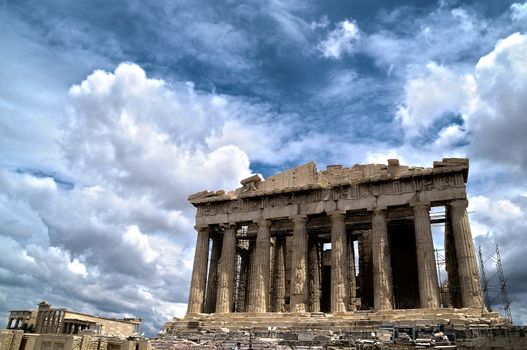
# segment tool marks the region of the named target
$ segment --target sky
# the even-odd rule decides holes
[[[110,316],[143,316],[146,335],[154,335],[165,320],[185,314],[196,234],[193,228],[195,210],[187,201],[188,195],[206,189],[234,189],[248,175],[260,172],[264,177],[314,159],[321,170],[328,164],[385,163],[388,158],[399,158],[402,164],[428,166],[444,157],[469,157],[471,166],[468,180],[469,214],[476,245],[489,252],[499,243],[515,324],[527,323],[527,239],[527,138],[527,3],[510,1],[327,0],[212,1],[198,0],[160,1],[2,0],[0,10],[0,322],[7,322],[8,310],[34,307],[42,300],[78,311]]]

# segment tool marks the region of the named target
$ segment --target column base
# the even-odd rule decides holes
[[[466,327],[489,327],[510,325],[508,319],[500,318],[497,313],[475,308],[464,308],[460,309],[448,308],[438,309],[400,309],[384,311],[373,311],[365,310],[342,312],[334,314],[304,312],[300,313],[236,313],[214,314],[198,314],[188,315],[184,318],[168,322],[163,327],[166,331],[175,332],[192,328],[223,329],[227,328],[231,330],[244,329],[257,329],[266,330],[270,328],[301,329],[326,329],[336,331],[350,331],[350,329],[358,329],[373,328],[388,325],[425,327],[429,326],[433,327],[441,325],[455,329]]]

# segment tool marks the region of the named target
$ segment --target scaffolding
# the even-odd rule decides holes
[[[497,244],[495,249],[489,254],[484,254],[480,245],[479,248],[479,259],[481,275],[481,283],[485,305],[489,311],[493,311],[498,312],[500,316],[508,319],[512,324],[512,318],[510,304],[506,284],[506,280],[502,266],[499,245]],[[501,299],[501,304],[498,300]]]
[[[446,261],[444,251],[444,249],[434,249],[437,268],[438,280],[439,284],[440,300],[442,307],[448,307],[450,303],[450,294],[448,282],[448,275],[446,269]]]

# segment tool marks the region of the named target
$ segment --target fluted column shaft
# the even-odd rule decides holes
[[[273,291],[273,299],[272,303],[274,312],[285,312],[285,301],[286,287],[285,264],[285,237],[276,237],[276,243],[274,259],[275,260],[274,265],[273,281],[274,286]]]
[[[222,250],[220,264],[220,269],[218,279],[218,286],[216,308],[216,313],[228,313],[232,311],[234,279],[235,260],[236,246],[236,225],[231,224],[225,228],[222,246]]]
[[[354,241],[352,234],[347,237],[347,272],[348,294],[348,311],[356,311],[356,282],[355,259]]]
[[[187,314],[195,314],[203,312],[203,309],[205,293],[209,250],[209,227],[198,227],[197,229],[198,233],[192,274]]]
[[[307,218],[298,216],[292,219],[294,224],[293,233],[293,243],[291,269],[291,281],[290,300],[291,312],[306,312],[307,310],[308,295],[307,272],[307,232],[306,228]]]
[[[212,238],[212,249],[209,266],[209,270],[207,284],[207,288],[205,302],[204,312],[209,313],[214,313],[216,306],[217,289],[218,281],[218,267],[221,255],[221,249],[222,241],[221,237],[216,236]]]
[[[316,235],[314,235],[308,240],[309,248],[309,276],[309,285],[310,307],[310,312],[320,312],[320,277],[321,273],[320,268],[320,244]]]
[[[378,209],[373,212],[372,223],[372,253],[373,271],[374,305],[375,310],[389,310],[393,309],[393,295],[392,274],[390,250],[386,219],[386,210],[380,210]]]
[[[444,301],[449,307],[460,308],[462,307],[462,303],[460,291],[460,285],[458,271],[458,267],[455,246],[455,241],[452,229],[451,207],[447,205],[445,208],[446,210],[446,219],[444,236],[445,258],[445,266],[448,276],[447,290],[449,299]]]
[[[345,212],[334,212],[330,214],[331,222],[331,295],[331,312],[345,312],[348,304],[347,294],[347,290],[346,255],[347,245],[345,227]]]
[[[424,204],[413,206],[416,243],[416,249],[418,273],[420,304],[420,308],[430,308],[435,309],[439,307],[439,287],[437,275],[437,268],[435,258],[432,234],[429,211],[431,206]]]
[[[258,224],[258,228],[256,244],[255,267],[254,271],[251,271],[250,280],[250,289],[248,311],[258,313],[264,313],[268,311],[269,291],[270,259],[270,220],[261,219],[257,221]]]
[[[470,307],[479,308],[483,306],[483,302],[480,285],[480,278],[477,263],[475,250],[469,223],[467,209],[468,201],[464,200],[456,200],[449,203],[451,211],[452,228],[455,244],[456,255],[458,266],[459,281],[461,286],[461,296],[463,307]]]

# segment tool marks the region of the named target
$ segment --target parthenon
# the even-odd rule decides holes
[[[203,191],[190,196],[189,201],[197,208],[196,221],[197,239],[188,306],[187,317],[204,314],[221,315],[243,313],[250,315],[270,313],[348,315],[365,310],[380,312],[401,309],[470,309],[484,312],[477,261],[467,211],[466,185],[469,167],[468,159],[446,158],[429,168],[404,166],[396,159],[389,159],[387,164],[371,164],[348,167],[332,165],[318,172],[314,161],[264,179],[257,174],[241,181],[241,187],[231,191]],[[432,230],[433,223],[444,223],[444,244],[448,282],[439,285]],[[442,216],[430,215],[439,208]]]

